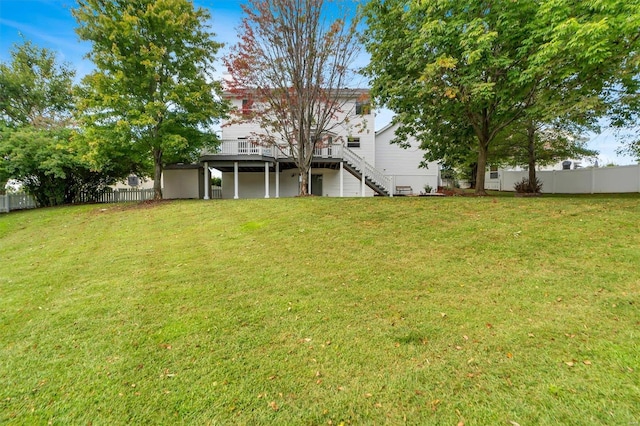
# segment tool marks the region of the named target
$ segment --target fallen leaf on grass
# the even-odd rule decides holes
[[[269,403],[269,406],[272,410],[277,411],[278,411],[279,408],[276,402],[274,401],[273,401]]]
[[[566,365],[570,367],[573,367],[574,366],[574,362],[570,361],[564,363],[566,364]]]
[[[591,361],[589,360],[585,360],[584,359],[583,364],[588,365],[592,365]]]

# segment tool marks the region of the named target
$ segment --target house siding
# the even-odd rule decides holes
[[[163,198],[168,199],[179,199],[202,198],[203,184],[203,169],[197,168],[189,169],[165,169],[163,172]]]
[[[395,131],[398,125],[390,125],[379,131],[376,135],[376,152],[375,163],[376,167],[386,175],[394,177],[396,186],[411,186],[414,194],[417,194],[424,191],[424,186],[428,185],[435,189],[440,185],[439,174],[439,164],[436,162],[428,162],[428,168],[421,168],[420,165],[424,156],[424,151],[419,148],[420,143],[411,137],[408,141],[411,146],[405,149],[396,144],[391,144],[391,140],[395,137]]]
[[[265,177],[264,172],[246,172],[238,174],[239,198],[265,198]],[[340,195],[340,171],[336,170],[320,168],[315,168],[310,172],[314,175],[323,175],[322,196],[331,196],[336,197]],[[299,172],[297,168],[280,172],[279,191],[279,197],[293,197],[299,195]],[[343,186],[343,193],[345,197],[361,196],[361,182],[344,169]],[[234,173],[222,173],[222,198],[229,199],[234,198]],[[275,175],[272,171],[269,175],[269,198],[276,197]],[[365,191],[365,196],[374,196],[373,191],[367,187]]]
[[[375,166],[375,147],[374,114],[356,115],[356,99],[346,101],[341,111],[337,115],[336,122],[339,123],[329,130],[334,143],[339,142],[346,146],[349,137],[360,138],[360,148],[349,148],[357,155],[364,158],[367,162]],[[264,178],[264,172],[240,172],[238,178],[238,198],[261,198],[265,197]],[[260,133],[260,127],[253,123],[238,123],[230,124],[222,123],[222,140],[237,140],[251,137],[252,133]],[[340,170],[313,168],[311,174],[323,176],[322,196],[340,196]],[[299,192],[299,169],[293,169],[280,172],[280,184],[279,197],[285,197],[297,196]],[[361,181],[345,170],[343,170],[343,196],[361,196]],[[223,188],[222,193],[223,198],[234,198],[234,173],[222,173]],[[275,197],[275,174],[271,172],[269,178],[269,197]],[[230,98],[232,105],[240,111],[242,108],[242,98]],[[367,187],[365,191],[365,196],[373,196],[374,192]]]

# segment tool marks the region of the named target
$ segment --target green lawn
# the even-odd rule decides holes
[[[640,423],[640,195],[623,196],[544,197],[530,200],[508,197],[222,200],[55,208],[0,214],[0,424],[269,424],[336,425],[342,424],[533,425],[630,425]]]

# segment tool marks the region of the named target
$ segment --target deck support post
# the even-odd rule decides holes
[[[210,193],[211,181],[210,182],[211,173],[208,167],[208,162],[204,161],[204,199],[209,201],[210,197]]]
[[[275,198],[279,198],[279,191],[280,181],[279,174],[280,176],[279,169],[279,163],[280,162],[276,161],[275,166]]]
[[[239,169],[238,163],[236,160],[234,163],[234,199],[238,199],[239,198],[238,191],[239,181],[239,172],[238,167]]]
[[[344,197],[344,161],[340,161],[339,184],[339,195],[341,198]]]
[[[264,198],[269,198],[269,163],[267,162],[265,162],[265,194]]]

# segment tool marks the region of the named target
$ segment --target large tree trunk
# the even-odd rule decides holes
[[[530,192],[536,192],[536,166],[535,143],[535,129],[534,125],[531,121],[528,125],[527,133],[528,143],[528,174],[529,188]]]
[[[160,200],[163,198],[161,181],[163,169],[163,162],[162,164],[163,153],[161,149],[153,149],[154,165],[154,200]]]
[[[305,196],[309,195],[308,192],[308,170],[303,171],[301,168],[300,173],[300,190],[299,192],[300,196]]]
[[[478,148],[479,146],[477,167],[475,194],[481,196],[486,196],[487,194],[485,188],[485,180],[487,164],[488,150],[488,144],[483,141],[479,141]]]

